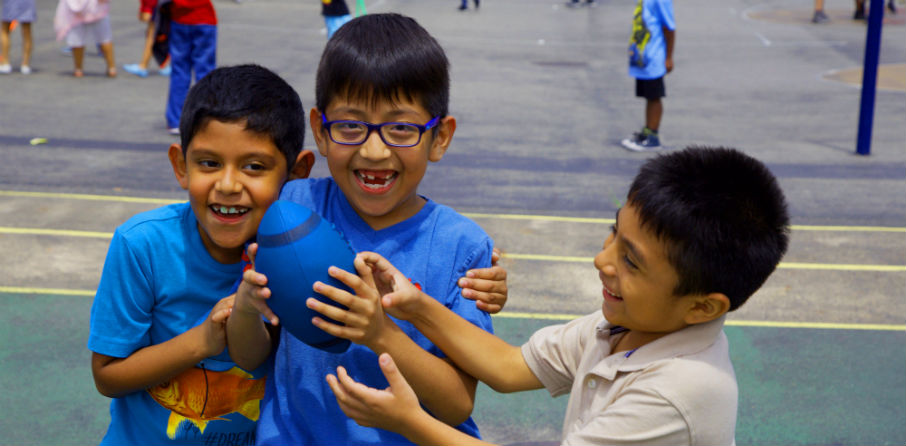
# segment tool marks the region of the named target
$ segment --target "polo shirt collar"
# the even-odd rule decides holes
[[[726,315],[706,323],[693,325],[660,338],[633,351],[627,356],[628,351],[607,355],[590,372],[608,379],[613,379],[617,372],[631,372],[643,369],[652,363],[661,360],[690,355],[703,351],[716,342],[725,323]],[[610,323],[605,318],[596,325],[596,337],[602,351],[610,352],[610,337],[616,335],[625,330]]]

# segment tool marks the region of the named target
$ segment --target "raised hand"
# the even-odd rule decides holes
[[[267,283],[267,277],[263,274],[257,272],[254,268],[254,261],[258,247],[257,243],[251,243],[247,249],[247,252],[251,261],[251,268],[247,269],[243,274],[243,279],[239,286],[235,295],[236,299],[234,307],[235,311],[244,313],[261,314],[273,325],[279,324],[279,319],[276,315],[269,307],[266,301],[271,295],[270,289],[266,287]]]

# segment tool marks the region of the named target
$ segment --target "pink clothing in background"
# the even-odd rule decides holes
[[[60,0],[57,7],[54,22],[54,27],[58,41],[63,39],[73,27],[86,23],[91,23],[104,18],[109,14],[110,5],[109,0]]]

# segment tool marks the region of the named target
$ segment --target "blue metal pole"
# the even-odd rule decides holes
[[[870,155],[871,138],[877,78],[882,23],[884,11],[883,0],[870,0],[868,23],[863,68],[863,76],[856,152],[861,155]]]

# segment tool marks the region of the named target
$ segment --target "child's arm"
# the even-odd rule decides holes
[[[462,289],[462,297],[476,301],[476,307],[491,314],[495,314],[502,310],[506,302],[508,293],[506,281],[507,273],[503,267],[498,265],[500,257],[500,251],[495,247],[492,254],[492,266],[488,268],[475,269],[467,271],[466,276],[458,280],[458,284]]]
[[[219,301],[204,322],[165,342],[140,349],[125,358],[118,358],[96,353],[92,354],[92,371],[97,389],[101,394],[113,398],[144,389],[165,381],[193,366],[202,360],[221,352],[226,345],[225,321],[229,317],[233,302],[233,295]]]
[[[255,242],[246,248],[253,267],[244,272],[243,279],[238,288],[233,312],[226,324],[227,344],[231,359],[238,365],[247,370],[254,370],[267,358],[277,337],[279,319],[266,304],[266,299],[270,297],[270,290],[266,288],[267,280],[266,276],[254,270],[254,261],[258,246]],[[270,321],[270,325],[265,323],[262,319],[262,315]]]
[[[373,269],[375,281],[382,290],[382,300],[383,307],[394,316],[411,322],[463,370],[499,392],[511,392],[542,388],[542,384],[529,368],[524,359],[520,349],[477,327],[448,309],[444,305],[417,289],[388,261],[376,253],[361,253],[358,257]]]
[[[312,323],[328,333],[365,346],[378,354],[387,352],[400,359],[399,368],[409,381],[421,401],[434,416],[448,424],[457,425],[465,421],[472,413],[477,382],[473,377],[463,372],[446,360],[438,357],[419,346],[384,313],[380,301],[380,294],[374,284],[370,268],[358,256],[354,262],[360,277],[336,267],[331,267],[328,273],[354,290],[355,294],[316,281],[312,289],[345,306],[348,310],[325,304],[311,297],[306,302],[308,307],[336,321],[343,322],[344,326],[330,323],[319,317],[313,318]]]
[[[667,73],[671,72],[674,66],[673,59],[673,54],[675,38],[675,30],[671,30],[663,26],[663,33],[666,45],[666,51],[665,66]]]
[[[337,376],[328,375],[326,379],[336,397],[338,404],[345,414],[362,426],[382,428],[400,433],[416,444],[490,445],[488,443],[457,430],[432,417],[420,407],[419,402],[412,388],[400,372],[390,355],[385,353],[379,356],[379,364],[389,384],[388,389],[380,390],[368,387],[353,380],[342,366],[337,368]]]

